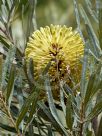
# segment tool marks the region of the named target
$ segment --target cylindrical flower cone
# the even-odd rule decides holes
[[[34,68],[36,76],[45,68],[47,64],[51,61],[51,65],[48,72],[50,76],[51,80],[51,85],[53,86],[52,91],[54,97],[56,100],[59,96],[59,92],[58,77],[61,81],[61,79],[66,79],[66,82],[70,85],[68,86],[72,86],[71,80],[70,77],[76,82],[74,83],[78,83],[80,80],[82,65],[80,61],[81,57],[82,58],[84,50],[83,42],[78,32],[74,32],[71,27],[67,28],[66,26],[56,25],[52,25],[42,28],[41,26],[40,30],[36,30],[29,39],[25,52],[25,57],[28,62],[31,57],[34,61]]]

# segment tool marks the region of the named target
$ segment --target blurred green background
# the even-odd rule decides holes
[[[39,0],[37,1],[36,10],[36,18],[38,29],[40,26],[44,26],[52,24],[56,24],[67,25],[68,27],[71,26],[75,29],[77,26],[75,17],[75,13],[74,11],[75,9],[73,4],[73,0]],[[85,1],[83,0],[78,0],[79,3],[82,4],[85,9],[87,8],[87,5]],[[96,27],[97,27],[95,22],[90,15],[91,23],[96,26],[94,27],[97,29]],[[95,9],[96,8],[95,5],[95,0],[90,0],[92,1],[92,5],[93,7],[91,8]],[[87,12],[89,16],[89,13],[86,9],[86,14]]]

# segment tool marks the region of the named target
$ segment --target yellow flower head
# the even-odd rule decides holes
[[[26,60],[29,60],[31,57],[34,61],[35,66],[34,68],[37,74],[38,73],[39,73],[41,69],[44,69],[49,62],[52,61],[51,66],[49,70],[49,75],[53,78],[55,79],[57,71],[59,72],[59,77],[62,78],[66,75],[66,73],[70,74],[72,77],[75,76],[79,78],[78,76],[81,74],[79,74],[81,71],[81,66],[80,59],[83,55],[83,52],[84,48],[82,40],[80,36],[77,32],[73,32],[71,27],[67,28],[64,24],[64,26],[58,25],[49,25],[51,26],[47,26],[44,28],[41,27],[40,30],[36,30],[29,39],[29,42],[27,43],[27,47],[25,51],[25,54]]]

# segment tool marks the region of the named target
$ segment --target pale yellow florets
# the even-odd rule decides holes
[[[40,30],[36,30],[29,39],[29,42],[27,43],[27,47],[25,51],[25,56],[28,61],[31,57],[34,61],[35,65],[35,71],[39,73],[41,69],[44,69],[49,62],[50,61],[52,60],[51,68],[50,68],[49,73],[53,78],[56,74],[57,67],[56,64],[57,62],[59,73],[60,73],[60,77],[64,77],[65,73],[69,71],[67,70],[71,71],[69,73],[73,76],[77,75],[81,70],[81,66],[80,59],[83,55],[84,48],[82,40],[80,36],[77,32],[73,32],[71,27],[67,28],[66,26],[56,25],[49,25],[51,26],[47,26],[44,28],[41,27]]]

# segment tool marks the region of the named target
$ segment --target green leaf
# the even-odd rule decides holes
[[[89,79],[87,88],[84,101],[85,105],[85,108],[87,104],[90,99],[91,94],[93,89],[93,86],[95,78],[95,73],[92,73],[92,74]]]
[[[7,9],[5,5],[5,3],[3,3],[1,7],[1,17],[4,22],[7,23],[8,13]]]
[[[46,74],[45,79],[45,86],[46,92],[48,99],[49,107],[52,114],[54,118],[55,119],[62,129],[64,134],[64,135],[68,136],[66,135],[70,134],[72,133],[68,130],[67,132],[65,129],[60,120],[59,116],[58,116],[56,108],[54,102],[51,90],[50,82],[49,79],[48,74]],[[68,131],[68,134],[67,133]]]
[[[29,135],[27,136],[34,136],[34,134],[33,125],[31,123],[29,126]]]
[[[101,52],[100,46],[99,45],[99,41],[94,31],[91,23],[84,9],[81,4],[79,6],[80,12],[82,16],[82,17],[84,20],[85,24],[89,25],[91,32],[94,37],[96,44],[96,45],[100,52]]]
[[[29,114],[25,128],[29,123],[30,123],[32,119],[34,114],[36,111],[37,101],[39,96],[40,90],[39,88],[39,90],[35,90],[35,93],[34,94],[32,103],[31,108],[29,112]]]
[[[38,102],[39,107],[44,111],[42,112],[38,112],[39,115],[43,118],[48,121],[50,121],[53,126],[53,128],[54,126],[56,130],[62,135],[63,134],[63,130],[60,126],[58,122],[57,124],[57,122],[54,118],[49,110],[46,106],[46,105],[39,101]]]
[[[99,64],[97,70],[96,68],[96,72],[92,74],[89,80],[87,90],[86,92],[84,101],[86,102],[84,102],[85,106],[84,104],[85,108],[87,108],[89,102],[93,100],[91,99],[95,96],[94,95],[98,93],[102,87],[102,77],[101,68],[102,70],[101,66],[102,68],[101,64]]]
[[[15,74],[15,67],[14,63],[11,67],[9,78],[7,88],[6,101],[7,105],[8,103],[10,108],[10,106],[11,101],[10,96],[12,99],[12,93],[14,84]]]
[[[48,136],[53,136],[53,132],[51,128],[51,126],[47,126],[48,132]]]
[[[7,6],[9,11],[10,11],[12,3],[11,0],[7,0],[6,3],[7,3],[6,6]]]
[[[9,69],[7,68],[11,67],[12,63],[13,62],[16,50],[16,49],[17,48],[14,47],[10,48],[8,54],[7,53],[6,59],[3,66],[2,75],[2,83],[1,84],[2,88],[6,86],[6,84],[5,79],[6,81],[7,72],[9,72]]]
[[[73,92],[71,88],[65,83],[63,85],[63,89],[64,89],[67,95],[72,94],[73,94]]]
[[[0,55],[0,85],[1,87],[2,78],[2,74],[3,62],[3,57],[4,56]]]
[[[22,88],[23,88],[23,84],[22,81],[23,83],[22,78],[22,73],[21,69],[19,69],[18,74],[19,75],[16,75],[15,83],[17,94],[17,96],[16,96],[18,100],[19,106],[20,110],[24,102]]]
[[[28,71],[28,75],[30,82],[31,85],[34,86],[34,67],[33,60],[31,59],[29,60]]]
[[[76,19],[77,25],[78,30],[84,42],[85,42],[84,39],[81,28],[81,25],[79,11],[79,7],[77,3],[77,0],[73,0],[74,6],[75,15]]]
[[[16,129],[13,127],[11,127],[0,122],[0,128],[4,129],[5,132],[5,130],[10,132],[17,133]]]
[[[63,112],[66,117],[66,106],[64,100],[64,92],[63,85],[60,81],[60,100],[63,111]]]
[[[87,8],[90,14],[93,18],[96,23],[98,23],[98,17],[97,13],[93,8],[92,4],[94,4],[89,0],[85,0]],[[95,3],[95,2],[94,1],[94,3]]]
[[[86,80],[87,82],[86,77],[87,70],[88,60],[88,50],[87,47],[84,51],[83,65],[82,68],[81,81],[80,86],[80,90],[82,98],[82,100],[85,96],[86,88]],[[86,42],[86,44],[87,44],[87,43]]]
[[[60,120],[58,116],[58,115],[54,102],[51,90],[50,83],[48,75],[47,74],[45,81],[45,88],[47,92],[46,91],[47,95],[50,108],[51,111],[53,116],[55,116],[55,119],[57,116],[57,120]]]
[[[69,130],[70,129],[72,131],[73,120],[72,119],[73,112],[72,111],[72,101],[71,103],[72,100],[70,94],[69,97],[67,99],[66,112],[66,122]]]
[[[18,117],[16,121],[16,124],[17,130],[19,126],[25,116],[28,111],[29,107],[30,107],[35,95],[35,92],[33,92],[33,93],[29,95],[21,109]]]
[[[33,17],[34,17],[34,11],[35,11],[35,0],[29,0],[28,4],[29,3],[29,9],[28,10],[30,11],[28,12],[28,20],[26,19],[23,24],[25,25],[26,22],[27,22],[27,31],[26,32],[27,39],[31,34],[34,31],[34,28],[35,26],[33,25],[33,20],[34,18]],[[24,13],[22,14],[23,17]],[[26,6],[25,6],[26,7]],[[28,22],[27,21],[28,21]]]
[[[0,41],[8,50],[10,46],[10,45],[11,44],[7,43],[7,39],[4,38],[4,37],[0,35]]]
[[[43,71],[42,74],[43,75],[47,74],[49,69],[51,65],[51,60],[46,66]]]
[[[96,57],[99,58],[100,54],[100,51],[97,47],[95,39],[93,34],[88,24],[86,24],[86,28],[90,41],[93,46],[93,52]]]
[[[90,114],[86,117],[85,121],[89,121],[93,119],[95,116],[99,115],[102,111],[102,100],[99,102],[98,102],[92,110]]]

